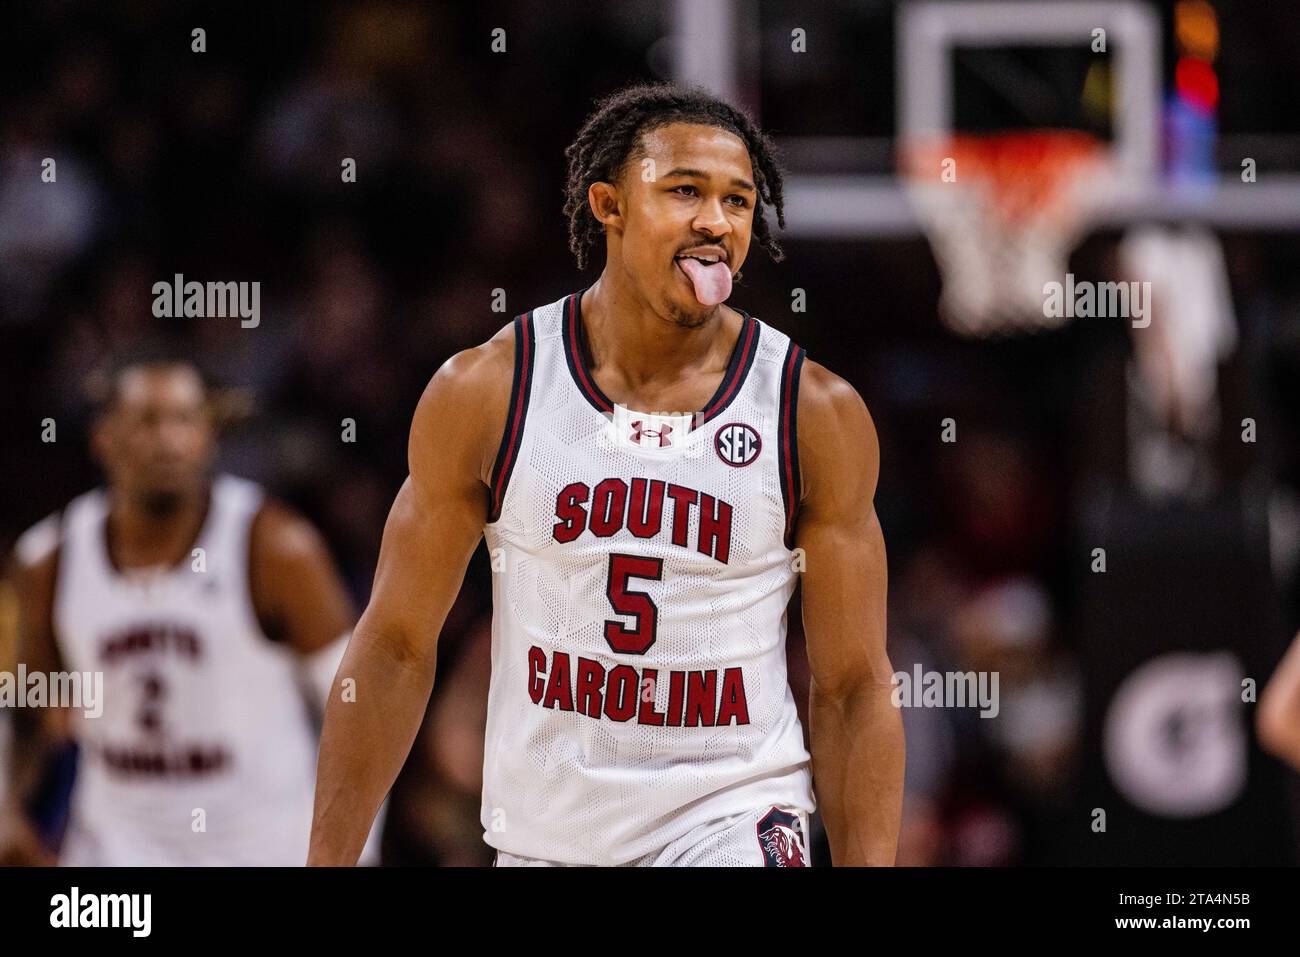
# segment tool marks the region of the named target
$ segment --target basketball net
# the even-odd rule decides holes
[[[1068,257],[1114,172],[1105,143],[1086,133],[1063,130],[1037,130],[981,135],[953,135],[902,147],[902,178],[927,235],[943,279],[939,313],[947,326],[962,335],[985,336],[1058,327],[1067,319],[1046,315],[1044,284],[1053,281],[1064,283]]]

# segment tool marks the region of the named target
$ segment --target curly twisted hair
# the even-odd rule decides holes
[[[745,143],[754,169],[755,186],[760,200],[755,209],[754,234],[759,244],[776,263],[785,257],[779,244],[772,235],[764,213],[764,205],[774,206],[779,227],[784,229],[783,176],[774,145],[747,114],[700,88],[685,88],[668,82],[630,86],[598,100],[596,106],[565,153],[568,164],[564,211],[569,220],[569,245],[580,269],[586,269],[592,249],[596,247],[604,233],[604,226],[594,217],[588,202],[588,189],[594,182],[614,182],[629,161],[638,156],[641,135],[674,122],[694,123],[716,127],[731,132]]]

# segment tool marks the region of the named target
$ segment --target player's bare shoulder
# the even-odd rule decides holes
[[[412,474],[416,473],[421,464],[450,456],[474,467],[476,478],[485,485],[490,484],[491,471],[507,418],[515,366],[516,337],[515,323],[510,322],[483,344],[455,353],[430,378],[413,417],[409,446]]]
[[[55,512],[26,530],[15,543],[6,571],[7,577],[16,592],[23,647],[10,649],[10,658],[17,651],[35,671],[39,662],[58,663],[60,656],[54,636],[54,607],[62,542],[62,512]],[[5,660],[3,643],[0,639],[0,663]]]
[[[305,516],[284,502],[268,496],[260,506],[250,525],[249,540],[255,598],[293,587],[300,582],[305,569],[318,564],[330,562],[329,549],[323,535]]]
[[[307,518],[279,499],[268,497],[263,502],[253,519],[250,531],[251,548],[255,559],[268,558],[273,561],[291,561],[315,555],[325,546],[324,539]]]
[[[56,580],[61,546],[61,530],[62,512],[57,512],[46,517],[26,530],[17,540],[8,561],[6,574],[9,579],[22,593],[33,592],[42,596],[41,605],[48,605],[52,598]]]
[[[848,381],[815,361],[805,358],[800,375],[797,406],[797,434],[801,480],[801,502],[819,494],[819,486],[857,492],[864,481],[870,486],[868,494],[873,494],[879,469],[879,446],[875,424],[861,395]]]

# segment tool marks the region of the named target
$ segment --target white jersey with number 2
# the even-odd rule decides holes
[[[80,747],[70,818],[59,862],[81,866],[260,865],[300,866],[305,862],[311,821],[317,741],[292,652],[264,636],[250,596],[249,532],[264,495],[258,485],[228,474],[214,478],[207,514],[191,555],[172,568],[141,572],[114,568],[105,536],[110,501],[104,488],[88,492],[28,532],[18,546],[32,558],[56,544],[59,549],[53,623],[65,668],[102,677],[103,698],[96,709],[72,708],[72,728]]]

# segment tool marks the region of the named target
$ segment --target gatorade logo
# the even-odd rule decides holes
[[[1103,750],[1107,769],[1118,791],[1135,806],[1151,814],[1176,819],[1199,817],[1221,811],[1237,800],[1246,785],[1248,744],[1240,696],[1240,680],[1244,669],[1230,651],[1211,653],[1174,653],[1158,656],[1131,672],[1114,695],[1106,713]]]

